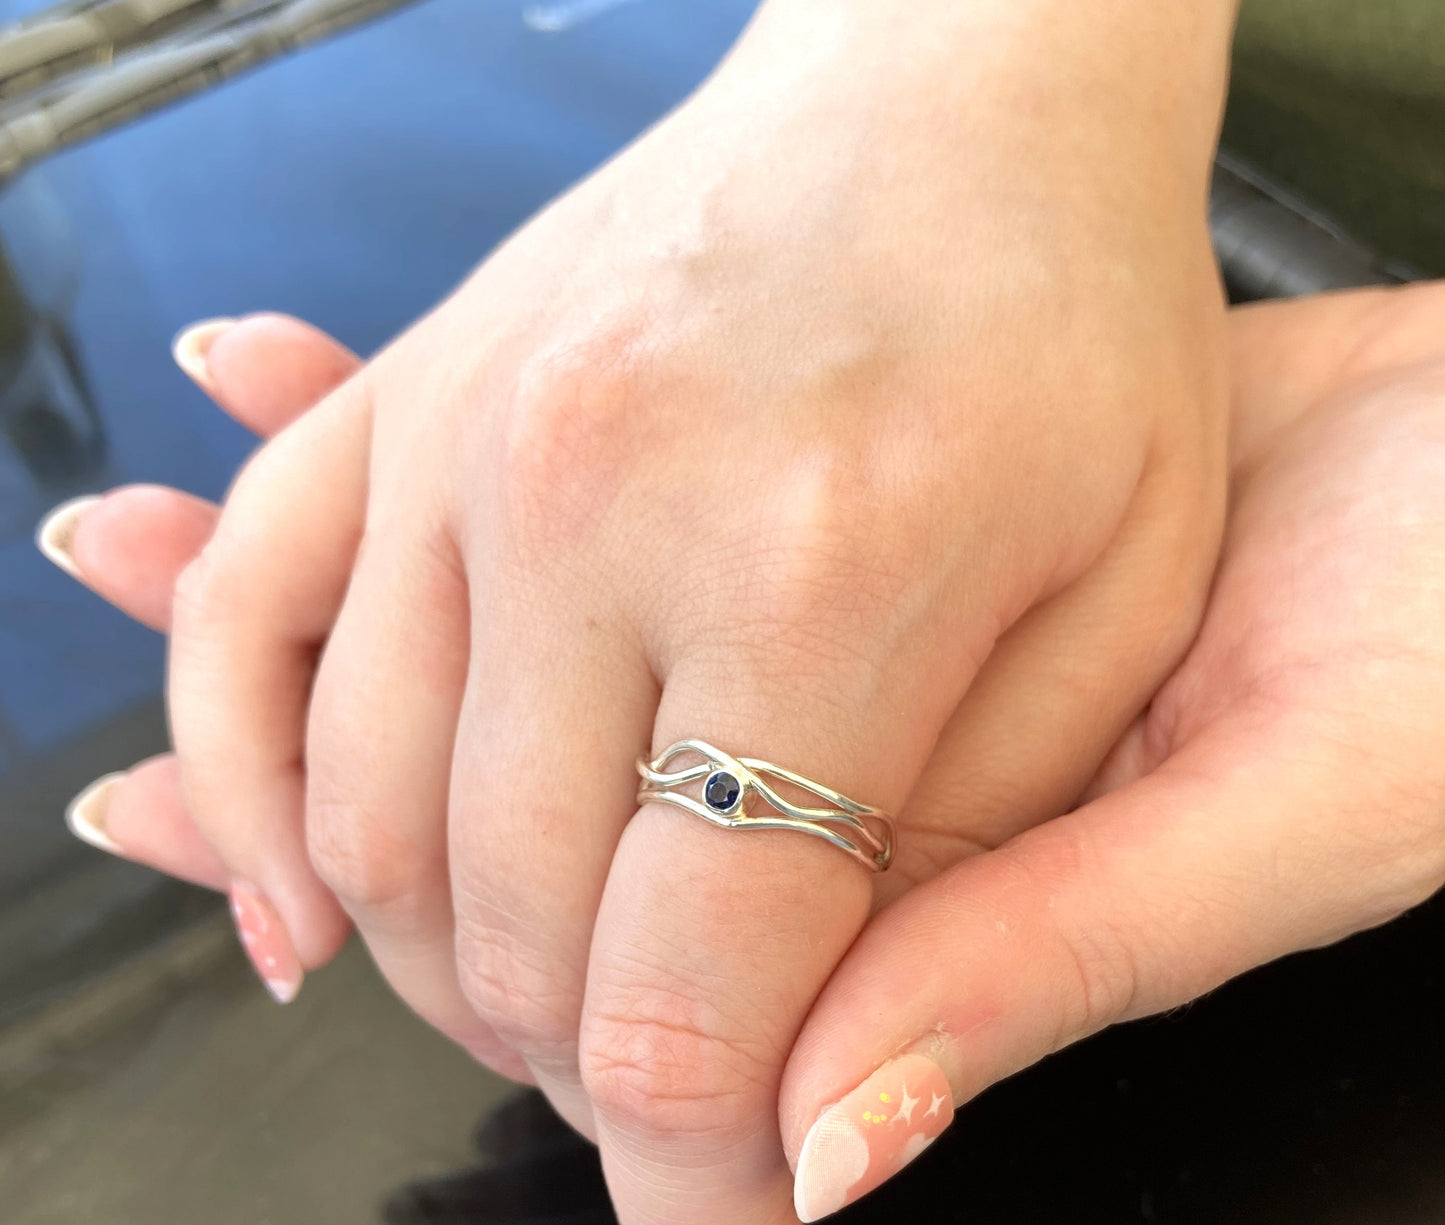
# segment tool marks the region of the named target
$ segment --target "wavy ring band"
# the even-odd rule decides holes
[[[659,802],[676,806],[717,826],[732,829],[789,829],[822,838],[872,871],[884,872],[892,861],[896,838],[894,820],[885,811],[853,800],[809,778],[760,759],[731,756],[699,739],[684,739],[673,744],[653,761],[639,758],[636,767],[642,780],[637,795],[638,803]],[[784,782],[824,801],[821,807],[803,806],[785,798],[768,779]],[[673,759],[688,752],[703,757],[704,762],[670,771]],[[763,800],[772,812],[748,812],[750,799]],[[700,798],[681,789],[701,781]]]

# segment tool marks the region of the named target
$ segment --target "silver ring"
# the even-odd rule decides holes
[[[733,757],[699,739],[685,739],[672,744],[652,763],[640,757],[635,765],[643,781],[637,794],[637,803],[660,802],[677,806],[718,826],[733,829],[781,829],[798,831],[825,839],[873,871],[884,872],[892,861],[895,843],[895,821],[883,810],[856,802],[811,779],[757,758]],[[823,800],[828,807],[803,807],[784,798],[762,776],[784,781]],[[702,763],[669,772],[667,768],[672,759],[684,753],[696,753],[705,759]],[[756,795],[766,802],[777,814],[752,815],[747,810],[748,800]],[[679,789],[701,780],[701,799]]]

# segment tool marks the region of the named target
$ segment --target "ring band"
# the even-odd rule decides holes
[[[635,764],[642,781],[637,794],[637,803],[658,802],[672,804],[725,829],[789,829],[826,839],[872,871],[885,872],[892,860],[895,843],[895,821],[885,811],[856,802],[811,779],[762,760],[748,757],[734,758],[702,740],[686,739],[674,743],[652,762],[640,757]],[[825,801],[828,807],[805,807],[786,800],[762,776],[768,776],[800,788]],[[671,771],[667,768],[672,759],[684,753],[695,753],[706,759],[703,763]],[[765,801],[777,814],[753,815],[747,812],[747,801],[755,795]],[[701,799],[686,793],[681,788],[702,780]]]

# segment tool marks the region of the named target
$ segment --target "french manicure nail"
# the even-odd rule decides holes
[[[68,828],[78,838],[93,847],[113,855],[123,855],[122,849],[105,831],[105,817],[111,793],[115,785],[126,776],[122,772],[107,775],[93,782],[74,798],[66,808],[65,817]]]
[[[230,891],[231,912],[242,944],[253,966],[268,990],[278,1003],[289,1003],[299,991],[304,976],[302,968],[289,936],[276,911],[262,895],[247,885],[235,884]]]
[[[942,1069],[925,1055],[909,1054],[887,1062],[847,1096],[822,1112],[807,1134],[799,1156],[795,1179],[795,1210],[805,1224],[833,1214],[882,1184],[925,1150],[947,1128],[954,1115],[951,1089]]]
[[[208,368],[208,355],[211,348],[220,335],[236,322],[233,318],[223,317],[205,320],[188,326],[177,335],[172,344],[173,357],[178,366],[195,382],[205,390],[209,391],[213,385]]]
[[[102,500],[99,495],[85,495],[65,502],[52,509],[41,522],[36,533],[36,545],[44,556],[73,578],[82,579],[74,557],[74,537],[80,522],[89,509]]]

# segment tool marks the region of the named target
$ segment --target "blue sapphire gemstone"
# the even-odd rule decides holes
[[[704,786],[704,797],[709,807],[719,812],[727,812],[735,805],[740,792],[740,784],[734,776],[724,771],[715,771],[707,779]]]

